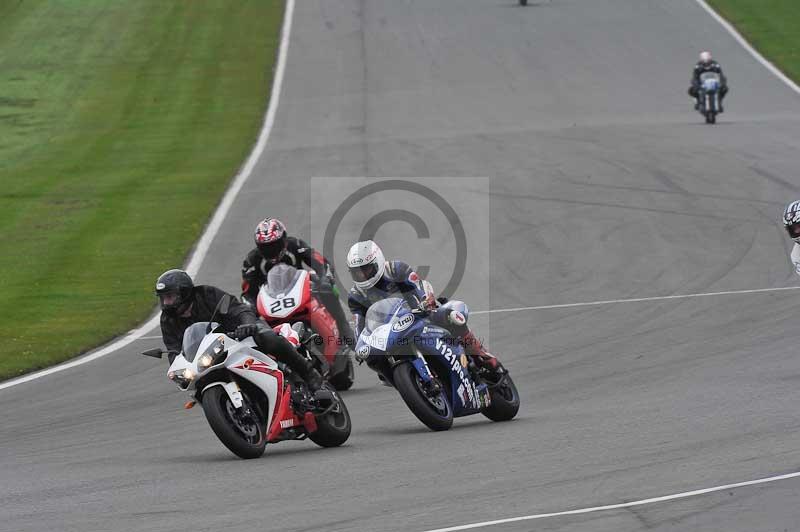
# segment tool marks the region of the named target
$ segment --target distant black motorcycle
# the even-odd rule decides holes
[[[700,85],[698,91],[698,97],[699,105],[698,110],[705,118],[706,124],[716,124],[716,116],[719,112],[720,106],[720,94],[722,86],[720,74],[715,72],[705,72],[700,75]]]

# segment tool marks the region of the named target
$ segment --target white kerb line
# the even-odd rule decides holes
[[[695,490],[686,492],[623,503],[593,507],[557,512],[537,514],[455,526],[423,531],[427,532],[455,532],[472,529],[481,528],[516,522],[581,514],[613,510],[686,498],[732,489],[754,485],[762,484],[800,477],[800,471],[787,474],[748,481]]]
[[[211,243],[218,232],[239,192],[252,173],[257,162],[261,157],[269,139],[275,120],[283,82],[293,18],[295,0],[287,0],[284,15],[278,59],[272,86],[268,107],[259,137],[246,162],[227,190],[208,225],[197,243],[185,270],[193,277],[197,274],[210,248]],[[160,316],[157,314],[144,324],[108,345],[88,354],[62,364],[0,383],[0,390],[8,388],[87,363],[113,353],[139,339],[159,324]]]
[[[724,28],[728,33],[732,35],[739,44],[753,57],[773,74],[796,93],[800,94],[800,87],[794,81],[789,78],[772,63],[760,54],[731,24],[720,15],[704,0],[696,0],[696,2]]]
[[[606,300],[537,306],[496,309],[476,311],[471,311],[470,315],[502,313],[568,308],[606,305],[626,303],[651,302],[654,301],[708,297],[726,295],[735,295],[784,291],[800,290],[800,286],[793,286],[789,287],[783,287],[729,291],[675,295],[659,296],[639,298]]]

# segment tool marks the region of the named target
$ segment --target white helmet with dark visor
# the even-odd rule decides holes
[[[380,248],[373,241],[369,240],[356,243],[350,249],[347,256],[347,264],[351,277],[358,288],[367,289],[375,286],[385,272],[386,262],[383,254]]]

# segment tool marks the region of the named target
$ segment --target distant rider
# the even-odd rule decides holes
[[[720,64],[712,59],[711,53],[705,50],[699,54],[699,60],[694,67],[691,78],[691,84],[688,92],[696,101],[695,106],[695,110],[699,110],[700,106],[700,77],[703,73],[712,72],[719,74],[721,85],[719,95],[719,112],[724,112],[723,103],[724,98],[728,91],[727,79],[723,72]]]
[[[450,331],[464,347],[466,354],[471,357],[477,366],[498,369],[499,363],[496,358],[486,350],[480,341],[468,327],[466,321],[466,307],[462,302],[454,301],[439,306],[429,282],[422,280],[419,276],[407,263],[400,261],[386,261],[380,247],[374,242],[369,240],[356,243],[351,247],[347,256],[348,268],[354,283],[348,298],[349,307],[355,318],[356,333],[360,334],[365,325],[365,317],[368,309],[373,304],[389,297],[403,296],[413,308],[421,308],[430,313],[429,318],[433,323]]]
[[[184,270],[172,269],[165,272],[157,279],[155,292],[159,300],[161,311],[161,326],[163,341],[167,349],[170,363],[181,350],[184,332],[192,323],[210,321],[219,301],[227,293],[218,288],[206,285],[195,286],[190,276]],[[288,340],[274,332],[268,325],[259,320],[251,307],[240,302],[235,297],[230,296],[232,301],[226,315],[216,315],[226,331],[233,331],[233,337],[244,338],[252,336],[260,351],[271,355],[288,366],[305,380],[311,390],[316,391],[322,384],[322,377],[309,361],[302,356]]]
[[[352,347],[353,333],[339,299],[335,288],[333,272],[329,263],[322,255],[301,239],[288,235],[284,224],[276,218],[267,218],[259,223],[254,232],[254,239],[256,247],[249,252],[243,262],[242,271],[242,299],[255,307],[260,287],[266,283],[269,270],[278,263],[284,263],[299,269],[306,265],[318,275],[318,281],[315,285],[315,294],[335,320],[341,337]]]
[[[790,254],[790,258],[794,266],[796,274],[800,275],[800,201],[793,201],[784,209],[783,220],[784,226],[789,236],[795,243]]]

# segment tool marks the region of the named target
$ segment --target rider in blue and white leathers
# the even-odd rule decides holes
[[[355,318],[356,337],[363,331],[367,311],[371,305],[386,298],[402,296],[407,300],[412,308],[418,308],[428,312],[428,316],[431,322],[448,330],[456,337],[476,365],[496,369],[500,366],[496,358],[484,348],[481,342],[467,326],[467,321],[469,310],[464,302],[452,300],[439,305],[430,283],[424,280],[407,264],[401,261],[386,261],[380,248],[372,240],[355,243],[348,252],[347,263],[354,285],[348,295],[348,305]]]

